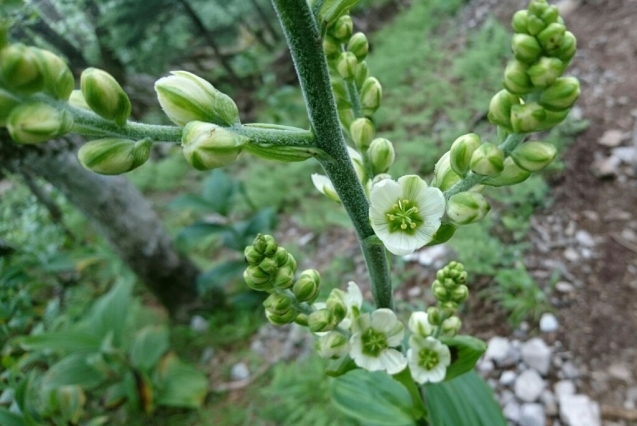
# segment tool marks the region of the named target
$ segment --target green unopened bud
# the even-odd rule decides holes
[[[364,33],[358,32],[351,37],[348,43],[347,50],[353,53],[359,61],[364,61],[368,53],[369,46],[367,38]]]
[[[470,167],[473,172],[481,175],[490,176],[494,176],[501,172],[503,168],[504,154],[499,147],[491,143],[486,142],[479,146],[474,152],[471,159]]]
[[[457,303],[461,303],[465,301],[468,297],[469,295],[469,291],[467,286],[463,285],[460,285],[453,289],[450,296],[452,300],[453,301]]]
[[[546,52],[550,54],[555,52],[558,50],[566,31],[566,29],[564,25],[557,23],[552,23],[540,32],[536,37],[542,47]]]
[[[529,4],[528,8],[528,12],[538,17],[541,17],[545,11],[546,11],[549,6],[548,2],[545,0],[532,0]]]
[[[495,95],[490,102],[488,116],[489,121],[510,131],[512,130],[511,119],[511,106],[520,104],[520,100],[519,96],[512,94],[506,90],[502,90]]]
[[[294,284],[292,290],[299,302],[306,302],[311,303],[315,300],[319,293],[320,281],[320,276],[318,271],[310,269],[302,272]]]
[[[516,164],[523,169],[533,173],[541,170],[548,166],[554,159],[557,153],[556,147],[549,143],[533,141],[524,143],[515,148],[511,153],[511,157]]]
[[[338,116],[342,126],[345,131],[349,132],[351,126],[355,120],[356,118],[352,109],[351,108],[347,108],[345,109],[338,109]]]
[[[326,301],[326,308],[332,312],[337,323],[340,323],[344,319],[347,314],[347,306],[345,302],[346,293],[339,289],[333,289],[328,297]]]
[[[558,79],[550,86],[540,94],[539,104],[548,110],[559,111],[572,107],[580,95],[580,85],[578,79],[574,77],[563,77]]]
[[[361,89],[364,83],[370,75],[368,64],[364,61],[358,63],[355,74],[355,81],[356,85],[359,90]]]
[[[284,294],[276,293],[272,293],[263,303],[264,308],[271,313],[278,315],[283,315],[287,313],[292,307],[292,301],[290,297]]]
[[[368,152],[374,176],[375,175],[386,172],[392,165],[395,159],[395,154],[393,145],[389,140],[382,138],[373,139]]]
[[[452,337],[458,334],[461,328],[462,324],[461,320],[456,316],[452,316],[444,320],[441,326],[441,331],[443,335],[448,337]]]
[[[131,104],[128,96],[116,80],[108,73],[102,70],[94,68],[88,68],[81,73],[80,85],[82,93],[86,102],[95,113],[106,119],[115,121],[118,126],[124,126],[131,112]]]
[[[328,359],[334,359],[339,358],[345,355],[349,352],[349,348],[348,339],[342,333],[335,331],[331,331],[319,338],[316,344],[316,349],[320,357]]]
[[[360,99],[361,103],[361,111],[363,115],[370,116],[379,108],[382,96],[382,87],[377,79],[373,77],[369,77],[364,83],[362,87]]]
[[[208,170],[229,165],[234,162],[244,146],[249,140],[214,124],[196,121],[192,121],[185,126],[182,133],[182,140],[183,152],[186,159],[193,167],[199,170]]]
[[[271,275],[277,272],[278,268],[277,261],[272,257],[266,257],[259,263],[258,267],[263,271],[266,273]],[[286,252],[286,256],[287,258],[287,254]]]
[[[81,90],[73,90],[68,100],[69,105],[73,106],[73,107],[89,111],[91,111],[90,107],[86,102],[82,93]]]
[[[267,310],[265,311],[266,317],[270,323],[276,326],[282,325],[289,324],[295,321],[295,320],[299,314],[295,309],[291,309],[282,315],[275,314]]]
[[[7,119],[10,114],[16,107],[20,105],[20,101],[14,95],[3,89],[0,89],[0,126],[6,126]]]
[[[525,34],[528,33],[527,26],[527,20],[528,14],[527,10],[521,10],[516,12],[513,16],[511,25],[512,25],[513,30],[517,33]]]
[[[170,76],[159,79],[155,84],[155,89],[161,107],[172,122],[182,127],[192,121],[199,121],[211,123],[223,126],[231,126],[240,122],[238,109],[234,101],[228,96],[218,90],[210,83],[194,74],[184,71],[173,71]]]
[[[513,105],[511,109],[511,123],[514,133],[529,133],[537,131],[546,117],[546,112],[538,103],[534,102],[530,103],[518,105]]]
[[[431,306],[427,309],[428,321],[431,325],[438,326],[441,324],[442,320],[441,314],[440,310],[437,307]]]
[[[342,42],[347,42],[352,35],[353,31],[353,23],[351,17],[348,15],[343,15],[338,19],[330,29],[330,33],[333,37]]]
[[[83,167],[94,172],[105,175],[116,175],[128,172],[142,165],[148,160],[152,146],[152,142],[148,140],[143,140],[136,142],[131,140],[111,138],[89,141],[81,147],[78,152],[78,158]]]
[[[292,263],[289,263],[278,269],[273,281],[273,286],[278,289],[286,289],[292,287],[294,283],[294,276],[296,269],[296,262]]]
[[[542,13],[541,18],[546,24],[550,24],[558,22],[559,18],[560,18],[559,14],[559,10],[557,6],[553,5],[551,5]]]
[[[536,64],[530,67],[527,71],[528,76],[529,76],[533,86],[543,88],[550,85],[559,77],[560,77],[564,70],[564,64],[559,58],[546,57],[542,57]]]
[[[44,86],[44,80],[39,63],[36,49],[19,44],[13,44],[3,48],[0,52],[0,70],[4,84],[11,90],[27,94],[34,93],[41,90]]]
[[[331,79],[331,87],[335,98],[336,104],[338,109],[350,109],[352,106],[346,84],[342,79]]]
[[[75,83],[73,75],[64,60],[51,52],[41,49],[31,48],[35,50],[42,75],[44,83],[43,91],[51,95],[57,99],[67,101],[74,88]]]
[[[324,175],[313,173],[311,176],[312,181],[317,190],[332,200],[340,203],[340,199],[332,183],[328,177]]]
[[[475,151],[481,144],[480,138],[475,132],[458,137],[452,144],[450,151],[450,164],[453,169],[458,175],[463,176],[469,171],[472,156]]]
[[[565,65],[568,65],[575,55],[577,48],[577,42],[575,36],[570,31],[566,31],[563,37],[557,50],[554,54],[557,57],[562,60]]]
[[[259,263],[263,260],[264,256],[264,255],[258,252],[255,247],[251,245],[252,246],[247,246],[244,251],[244,256],[246,260],[250,266],[258,266]]]
[[[448,290],[438,281],[437,280],[433,283],[432,287],[432,291],[434,296],[437,300],[442,301],[446,300],[448,298],[449,294]]]
[[[338,323],[335,318],[333,313],[327,309],[320,309],[315,311],[308,316],[308,325],[309,329],[313,332],[321,332],[330,331],[334,329]]]
[[[462,192],[451,196],[446,205],[446,212],[450,219],[459,224],[468,224],[476,222],[484,218],[490,209],[490,205],[481,194],[474,192]]]
[[[533,36],[535,36],[544,29],[545,29],[547,25],[541,18],[537,16],[532,14],[528,14],[527,21],[527,33]]]
[[[375,133],[375,128],[372,122],[367,118],[359,118],[354,120],[349,129],[351,138],[358,149],[362,151],[366,151],[369,147],[374,137]]]
[[[530,78],[527,72],[527,65],[517,60],[513,60],[508,63],[504,73],[503,85],[510,93],[521,95],[529,93],[534,89]]]
[[[288,263],[290,259],[291,256],[284,248],[277,245],[276,251],[275,251],[274,255],[269,256],[275,263],[277,267],[281,267]]]
[[[34,102],[21,105],[13,108],[7,119],[6,124],[11,137],[16,142],[26,144],[31,144],[43,142],[54,139],[67,133],[72,129],[74,123],[71,115],[66,110],[59,110],[46,104]]]
[[[323,49],[327,58],[332,59],[336,58],[341,52],[341,43],[336,39],[326,34],[323,41]]]
[[[324,0],[318,13],[318,17],[321,23],[327,24],[327,25],[331,24],[337,20],[345,13],[355,5],[359,0]]]
[[[256,266],[249,266],[244,272],[244,279],[247,285],[251,288],[258,291],[267,291],[272,290],[271,275],[266,273]]]
[[[434,178],[432,179],[431,186],[439,188],[441,191],[445,191],[450,188],[460,180],[460,176],[455,172],[451,166],[450,159],[450,151],[447,151],[436,164],[434,170]]]
[[[294,320],[295,323],[304,327],[307,327],[308,325],[308,315],[301,313],[300,312]]]
[[[507,157],[504,162],[504,167],[502,171],[499,175],[488,178],[482,182],[486,185],[498,187],[504,186],[508,186],[523,182],[525,180],[531,175],[531,173],[518,167],[510,157]]]
[[[350,52],[342,52],[337,60],[336,68],[339,74],[344,80],[348,81],[352,81],[355,77],[355,73],[358,62],[355,55]]]
[[[530,35],[524,34],[514,34],[512,40],[512,48],[514,56],[516,59],[526,64],[532,64],[539,58],[542,52],[542,47],[536,38]]]
[[[454,315],[457,311],[458,307],[457,303],[452,301],[448,301],[440,304],[440,308],[445,318],[449,318]]]
[[[383,180],[390,179],[392,179],[392,176],[386,173],[380,173],[382,174],[377,174],[374,178],[372,182],[373,185]]]
[[[566,109],[561,111],[554,111],[546,110],[546,117],[545,119],[537,130],[537,131],[541,131],[549,129],[555,126],[560,123],[569,115],[570,109]]]

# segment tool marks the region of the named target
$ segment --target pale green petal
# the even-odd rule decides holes
[[[405,369],[407,365],[407,360],[403,354],[398,351],[394,349],[387,349],[382,351],[378,358],[383,367],[383,370],[386,370],[388,374],[393,375],[398,373]]]
[[[427,184],[417,175],[406,175],[399,178],[397,182],[401,188],[401,199],[405,199],[414,201],[418,199],[421,193],[427,188]]]

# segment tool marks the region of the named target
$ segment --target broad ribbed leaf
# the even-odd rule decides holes
[[[473,370],[479,358],[483,355],[487,348],[486,344],[481,340],[470,336],[460,335],[451,338],[447,337],[440,338],[441,342],[449,347],[452,355],[452,363],[447,369],[445,379],[447,381]]]
[[[75,331],[63,331],[59,332],[53,332],[18,338],[13,341],[27,351],[36,351],[43,350],[77,352],[89,352],[99,350],[101,342],[99,338],[93,334],[87,332]]]
[[[96,338],[103,339],[106,335],[110,333],[115,346],[119,347],[122,342],[122,337],[125,327],[127,315],[130,309],[132,288],[132,282],[121,280],[112,287],[111,290],[102,296],[95,302],[85,323],[89,332],[93,333]]]
[[[236,260],[223,263],[199,275],[196,281],[197,287],[200,293],[204,293],[214,287],[223,287],[227,282],[240,276],[247,267],[245,260]]]
[[[135,367],[144,370],[148,370],[154,366],[169,347],[169,332],[165,326],[149,326],[140,330],[136,335],[130,351],[130,356],[131,364]]]
[[[231,210],[235,195],[238,190],[238,184],[229,177],[226,173],[219,169],[216,169],[211,172],[204,182],[203,187],[203,196],[216,212],[227,217]]]
[[[176,210],[190,210],[198,212],[208,212],[215,211],[214,205],[209,202],[205,199],[197,195],[193,194],[184,194],[186,195],[181,195],[173,199],[168,205],[169,208]]]
[[[90,366],[87,362],[85,354],[73,354],[66,357],[51,367],[44,376],[42,384],[43,388],[53,388],[70,385],[78,385],[84,389],[89,390],[97,386],[103,382],[105,378],[101,373]]]
[[[211,235],[223,232],[228,230],[228,226],[219,223],[197,222],[182,229],[177,236],[178,241],[184,242],[187,244],[195,244],[206,238],[210,237]]]
[[[17,415],[2,407],[0,407],[0,425],[5,426],[26,426],[26,424],[21,416]]]
[[[170,354],[163,359],[159,368],[159,376],[160,380],[158,385],[159,389],[156,400],[157,405],[192,408],[199,408],[201,405],[208,391],[208,380],[205,375],[197,370],[193,367],[180,361],[174,354]]]

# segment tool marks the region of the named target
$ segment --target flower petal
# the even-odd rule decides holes
[[[401,199],[406,199],[416,201],[420,196],[427,188],[427,184],[420,177],[416,175],[406,175],[399,178],[397,182],[401,188]]]
[[[380,362],[382,365],[384,370],[386,370],[388,374],[393,375],[398,373],[404,369],[407,365],[407,360],[403,354],[398,351],[394,349],[387,349],[382,351],[379,357]]]

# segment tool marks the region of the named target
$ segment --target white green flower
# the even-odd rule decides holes
[[[313,183],[317,190],[331,199],[336,202],[340,202],[340,199],[332,183],[328,177],[324,175],[320,174],[312,174],[311,177]]]
[[[431,336],[434,331],[433,326],[429,323],[428,318],[428,313],[421,311],[416,311],[418,312],[413,312],[409,320],[408,325],[409,328],[412,333],[425,337]]]
[[[417,383],[422,384],[429,382],[434,383],[441,382],[445,377],[447,368],[451,362],[451,356],[449,348],[438,340],[432,337],[425,337],[414,334],[409,339],[409,348],[407,356],[412,377]]]
[[[348,282],[348,288],[344,298],[345,303],[347,307],[347,313],[345,318],[341,322],[338,326],[346,330],[350,329],[353,320],[357,318],[360,314],[360,310],[362,305],[363,299],[362,293],[360,289],[357,284],[352,281]]]
[[[330,331],[325,333],[318,339],[316,346],[317,351],[320,357],[328,359],[340,358],[349,352],[349,344],[346,336],[337,331]]]
[[[440,189],[430,187],[419,177],[415,175],[408,175],[399,178],[397,182],[389,179],[382,180],[372,187],[370,199],[370,214],[371,224],[376,234],[390,252],[397,255],[407,255],[429,243],[441,224],[441,218],[445,211],[445,199]]]
[[[404,334],[404,326],[397,318],[393,310],[382,308],[371,313],[367,313],[360,316],[352,323],[352,330],[353,334],[350,340],[350,356],[359,367],[369,371],[378,371],[383,370],[390,374],[396,374],[406,367],[407,361],[404,355],[394,348],[401,344]]]

